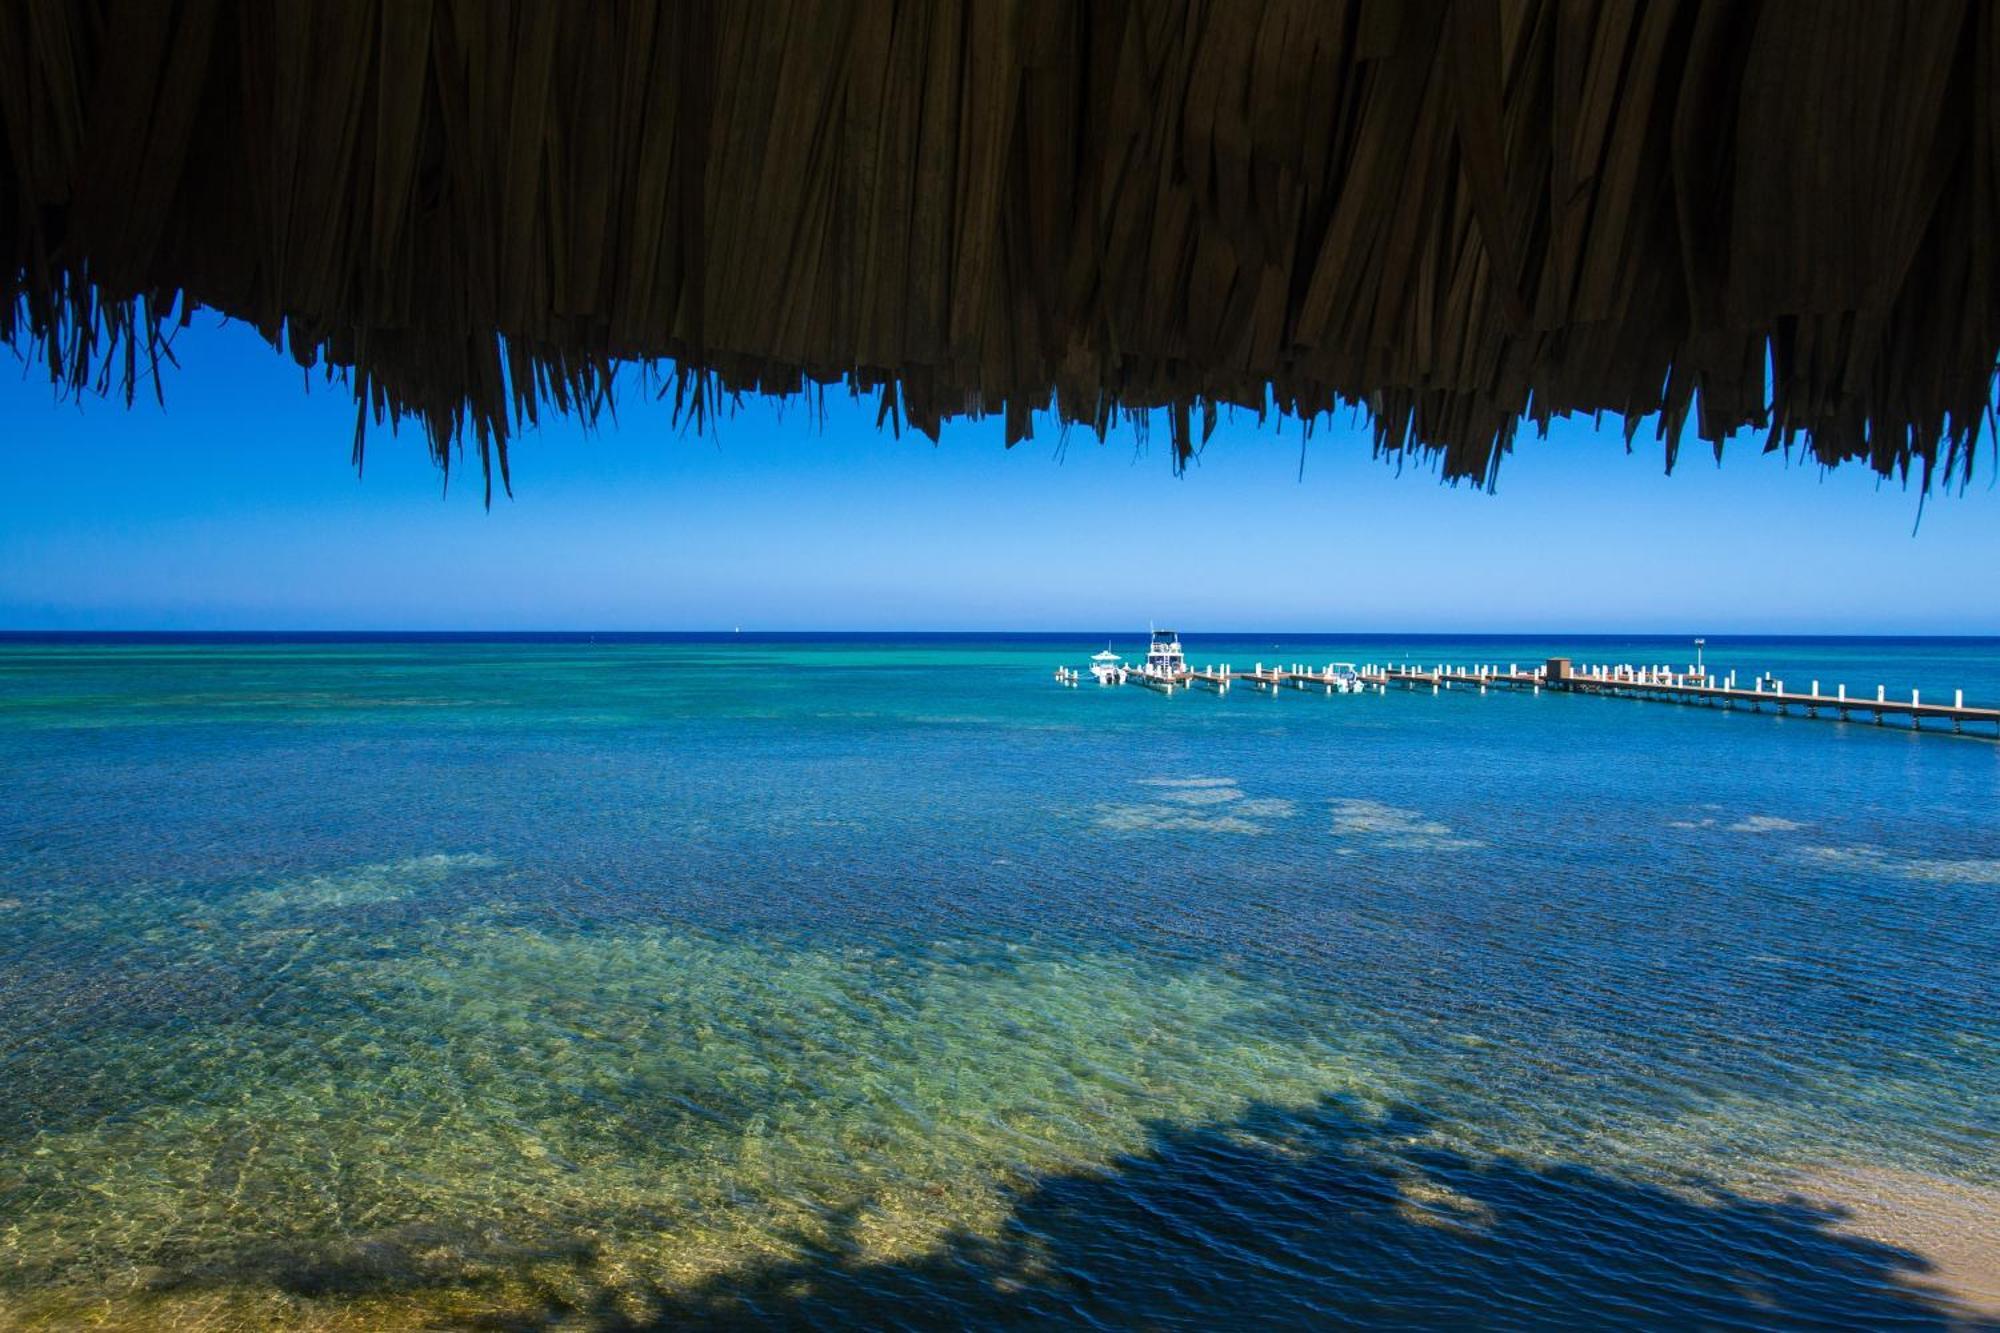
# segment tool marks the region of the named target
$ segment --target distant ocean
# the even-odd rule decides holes
[[[0,635],[0,1327],[630,1327],[681,1322],[839,1328],[1453,1326],[1939,1327],[1972,1319],[2000,1249],[2000,743],[1949,734],[1545,694],[1161,695],[1050,679],[1105,646],[1137,655],[1143,633],[1103,635]],[[2000,706],[2000,639],[1708,639],[1707,664],[1807,685]],[[1194,662],[1688,662],[1688,639],[1203,635],[1183,626]]]

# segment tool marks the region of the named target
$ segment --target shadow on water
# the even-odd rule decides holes
[[[1560,1326],[1799,1328],[2000,1328],[1917,1288],[1928,1266],[1918,1255],[1834,1230],[1841,1215],[1802,1200],[1758,1201],[1713,1188],[1694,1195],[1620,1180],[1577,1165],[1541,1167],[1412,1146],[1423,1125],[1408,1114],[1366,1122],[1331,1099],[1306,1112],[1261,1107],[1232,1123],[1157,1131],[1148,1148],[1099,1173],[1045,1178],[1025,1192],[998,1236],[956,1235],[937,1251],[909,1261],[871,1262],[846,1240],[820,1246],[805,1258],[728,1274],[694,1290],[648,1292],[653,1315],[634,1321],[630,1297],[488,1323],[494,1329],[564,1324],[617,1329],[707,1327],[917,1328],[1040,1325],[1099,1327],[1288,1327],[1351,1324],[1514,1328]],[[835,1232],[852,1238],[854,1217]]]
[[[1421,1145],[1422,1119],[1407,1113],[1367,1121],[1332,1098],[1304,1111],[1260,1106],[1231,1123],[1156,1130],[1147,1148],[1093,1173],[1045,1177],[1025,1190],[997,1235],[956,1234],[922,1257],[884,1262],[863,1256],[858,1214],[836,1218],[831,1241],[788,1238],[793,1259],[726,1273],[693,1288],[646,1287],[628,1271],[611,1275],[592,1241],[580,1235],[528,1245],[467,1244],[467,1235],[422,1225],[377,1234],[334,1253],[264,1248],[154,1286],[156,1292],[248,1283],[284,1292],[331,1316],[352,1299],[418,1302],[519,1264],[553,1264],[577,1278],[539,1308],[425,1324],[490,1330],[740,1328],[909,1329],[1035,1326],[1118,1328],[1464,1327],[1506,1329],[1547,1327],[2000,1330],[1996,1322],[1921,1287],[1929,1265],[1919,1255],[1837,1230],[1842,1214],[1803,1200],[1755,1200],[1712,1187],[1691,1193],[1621,1180],[1585,1167],[1480,1159]],[[646,1226],[647,1218],[604,1218],[610,1229]]]

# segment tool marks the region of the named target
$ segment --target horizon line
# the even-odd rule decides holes
[[[592,629],[499,627],[468,628],[350,627],[122,627],[118,628],[0,627],[0,638],[247,638],[289,636],[338,637],[446,637],[467,639],[526,636],[578,639],[595,637],[632,638],[658,637],[721,638],[772,636],[834,638],[846,636],[971,637],[1146,636],[1150,629],[1096,627],[929,629],[888,627],[804,628],[758,627],[651,629],[608,628]],[[1525,638],[1636,639],[1778,640],[1793,639],[1902,639],[2000,641],[2000,632],[1892,630],[1846,631],[1665,630],[1651,629],[1312,629],[1266,627],[1181,631],[1186,637],[1236,639],[1269,636],[1345,638],[1521,639]]]

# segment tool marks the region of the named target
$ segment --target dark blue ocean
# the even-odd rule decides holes
[[[2000,1216],[2000,743],[1946,733],[1546,694],[1215,695],[1055,685],[1056,665],[1083,666],[1107,636],[0,638],[0,1327],[260,1328],[1000,1327],[1974,1327],[1999,1320]],[[1707,665],[1863,693],[2000,705],[2000,641],[1710,639]],[[1687,640],[1285,638],[1187,635],[1195,662],[1533,663],[1556,651],[1594,662],[1685,663]]]

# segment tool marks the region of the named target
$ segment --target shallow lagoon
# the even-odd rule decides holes
[[[992,639],[743,641],[0,644],[0,1251],[0,1324],[620,1325],[689,1317],[779,1325],[1299,1322],[1925,1324],[1980,1317],[1937,1290],[1955,1275],[1917,1227],[1934,1199],[2000,1226],[2000,745],[1872,727],[1542,695],[1184,696],[1053,686],[1096,642]],[[2000,645],[1779,642],[1711,645],[1710,661],[1805,679],[2000,700]],[[1593,659],[1679,661],[1679,644],[1190,641],[1196,660],[1532,661],[1559,647]]]

